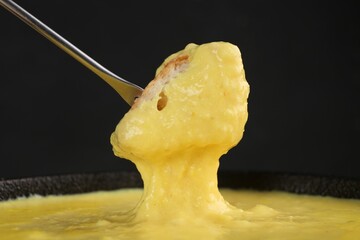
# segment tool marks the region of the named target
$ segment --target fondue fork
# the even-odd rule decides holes
[[[111,86],[130,106],[134,103],[134,100],[142,94],[143,90],[142,88],[116,75],[98,63],[90,57],[43,23],[14,2],[10,0],[0,0],[0,5],[6,9],[31,27],[50,41],[71,56],[90,70],[96,74]]]

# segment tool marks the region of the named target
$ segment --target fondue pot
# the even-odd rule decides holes
[[[0,200],[7,200],[36,194],[44,196],[49,195],[60,195],[112,190],[127,188],[137,188],[142,187],[142,181],[139,173],[135,172],[106,172],[102,173],[93,173],[52,176],[28,178],[0,181]],[[237,172],[219,172],[218,179],[220,188],[249,189],[264,191],[275,190],[294,193],[338,197],[339,198],[353,198],[360,199],[360,180],[356,179],[322,176],[317,176],[275,173]]]

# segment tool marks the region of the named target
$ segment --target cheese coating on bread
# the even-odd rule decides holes
[[[153,161],[189,148],[202,148],[208,146],[213,146],[219,149],[219,154],[223,154],[238,143],[242,137],[247,116],[247,99],[249,92],[249,86],[245,79],[245,75],[240,52],[238,48],[230,43],[220,42],[215,42],[201,45],[190,44],[183,50],[168,57],[158,69],[154,80],[149,83],[143,94],[120,122],[111,138],[115,154],[120,157],[133,160],[139,159],[149,161]]]
[[[144,194],[133,214],[139,220],[163,221],[167,222],[173,219],[182,220],[187,222],[200,218],[215,219],[229,216],[235,209],[223,199],[217,187],[217,171],[219,164],[219,158],[239,142],[243,135],[245,125],[247,118],[247,99],[249,92],[249,86],[246,81],[240,52],[238,48],[230,43],[220,42],[215,42],[202,45],[190,44],[183,50],[168,57],[156,72],[156,76],[145,89],[142,95],[136,101],[130,110],[119,123],[111,137],[114,153],[118,156],[133,161],[140,172],[144,183]]]

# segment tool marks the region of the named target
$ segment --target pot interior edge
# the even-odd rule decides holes
[[[138,172],[105,172],[103,173],[97,173],[75,174],[55,176],[29,178],[0,181],[0,201],[5,200],[14,199],[18,197],[27,197],[35,194],[44,196],[49,195],[59,195],[81,193],[104,190],[103,191],[125,188],[137,188],[142,187],[142,181]],[[291,174],[251,172],[219,172],[218,176],[219,182],[219,187],[225,188],[246,189],[251,189],[265,191],[277,190],[301,194],[305,194],[337,197],[342,198],[351,198],[360,199],[360,180],[319,176],[315,176]]]

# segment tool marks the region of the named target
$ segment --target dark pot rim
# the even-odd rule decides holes
[[[245,172],[234,171],[232,172],[222,172],[218,172],[219,187],[223,188],[244,189],[248,189],[264,191],[284,191],[292,193],[337,197],[340,198],[347,198],[360,199],[360,179],[354,179],[326,176],[320,176],[284,173]],[[50,176],[26,178],[0,181],[0,201],[12,199],[19,197],[26,197],[37,194],[42,196],[53,195],[62,195],[93,192],[96,191],[105,191],[128,188],[139,188],[143,186],[141,178],[138,172],[101,172],[97,173],[93,173],[73,174]]]

